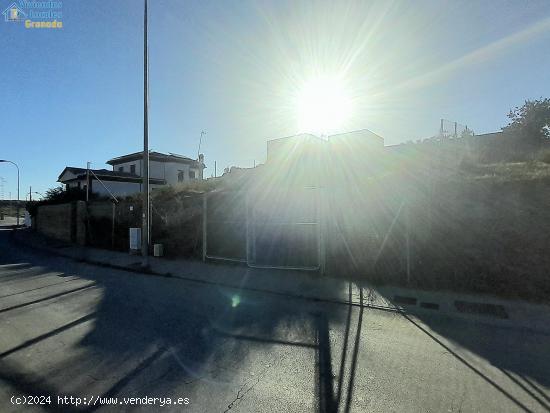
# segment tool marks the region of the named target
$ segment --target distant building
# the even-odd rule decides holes
[[[272,177],[278,177],[283,184],[303,186],[317,186],[322,185],[332,178],[345,174],[373,175],[379,168],[384,147],[384,139],[371,131],[364,129],[321,138],[310,134],[303,134],[270,140],[267,143],[267,155],[266,166]]]
[[[288,162],[294,159],[303,161],[306,158],[313,158],[319,160],[324,156],[335,157],[346,157],[348,161],[368,162],[369,158],[374,154],[382,150],[384,146],[384,139],[378,135],[366,129],[333,135],[326,138],[322,138],[309,134],[303,134],[270,140],[267,143],[267,162]]]
[[[151,151],[149,155],[149,173],[151,178],[164,180],[166,184],[171,185],[190,180],[203,179],[204,161],[204,156],[200,154],[198,161],[184,156],[171,153],[167,154]],[[111,159],[106,163],[113,166],[113,171],[120,172],[127,172],[141,176],[142,169],[142,152],[138,152]]]
[[[110,159],[107,163],[112,166],[112,170],[102,169],[93,169],[90,175],[90,193],[101,196],[108,196],[110,192],[116,196],[127,196],[141,191],[143,166],[142,157],[142,151]],[[167,185],[173,185],[193,180],[203,180],[204,156],[200,154],[198,160],[171,153],[167,154],[150,151],[149,158],[149,169],[150,187],[153,189]],[[58,177],[58,181],[68,188],[76,188],[87,189],[87,172],[85,168],[71,167],[66,167]]]

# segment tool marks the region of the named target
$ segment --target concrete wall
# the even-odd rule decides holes
[[[36,218],[37,222],[36,227],[37,231],[52,238],[68,242],[71,242],[71,237],[72,207],[70,203],[66,204],[40,206],[38,209],[38,213]]]
[[[73,224],[75,225],[75,229],[74,240],[77,244],[82,245],[86,245],[86,224],[87,212],[86,203],[83,201],[77,201],[76,206],[73,210],[76,214]]]
[[[54,205],[46,205],[38,207],[37,214],[35,219],[36,223],[35,227],[38,232],[52,238],[67,242],[75,242],[84,246],[86,239],[86,206],[84,201],[77,201],[74,203],[69,203]]]

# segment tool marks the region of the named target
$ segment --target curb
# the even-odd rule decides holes
[[[94,265],[100,267],[109,268],[134,273],[159,277],[179,279],[201,284],[219,286],[227,288],[264,293],[316,302],[325,302],[333,304],[368,308],[399,313],[406,313],[403,309],[397,306],[392,307],[373,304],[339,300],[301,294],[294,294],[287,292],[276,291],[262,288],[237,286],[227,283],[206,280],[165,273],[156,272],[150,269],[136,268],[120,265],[112,264],[85,258],[77,258],[70,254],[64,254],[56,249],[35,245],[25,242],[12,233],[12,238],[17,244],[22,245],[38,250],[50,253],[54,255],[71,259],[74,261]]]

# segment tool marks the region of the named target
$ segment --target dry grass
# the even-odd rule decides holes
[[[458,176],[466,180],[483,180],[497,182],[510,182],[550,180],[550,164],[540,161],[530,161],[526,162],[516,162],[485,164],[470,164],[462,165],[460,170]]]

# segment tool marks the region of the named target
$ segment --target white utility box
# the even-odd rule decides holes
[[[164,254],[163,244],[154,244],[153,252],[155,257],[162,257]]]
[[[137,253],[141,248],[141,228],[129,228],[129,234],[130,252],[133,253]]]

